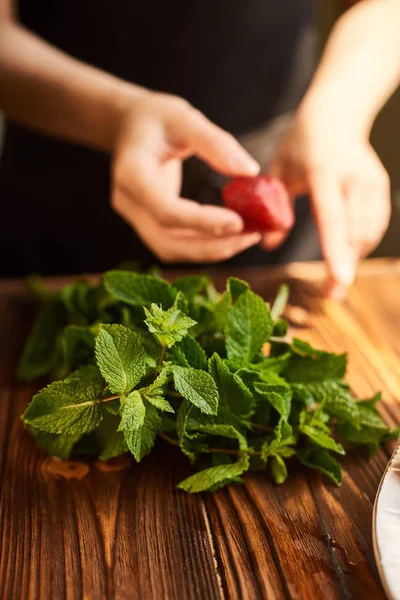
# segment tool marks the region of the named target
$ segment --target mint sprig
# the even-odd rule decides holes
[[[39,447],[64,460],[79,452],[96,454],[101,460],[108,460],[129,451],[139,462],[151,451],[158,437],[180,449],[194,465],[203,467],[178,485],[180,489],[193,493],[239,483],[247,470],[266,470],[277,483],[283,483],[288,476],[290,463],[295,459],[307,467],[318,470],[339,485],[341,481],[340,457],[352,445],[365,446],[371,454],[399,431],[387,428],[376,408],[380,395],[356,402],[344,380],[347,357],[319,350],[298,339],[289,344],[286,337],[287,325],[283,318],[288,292],[286,285],[281,289],[272,308],[243,281],[231,277],[223,294],[219,294],[205,274],[180,277],[172,284],[155,275],[143,275],[127,270],[107,272],[101,284],[94,286],[83,280],[70,285],[57,295],[40,293],[40,299],[45,302],[20,359],[17,376],[28,381],[44,375],[57,379],[36,394],[21,419],[35,438]],[[265,342],[269,342],[269,355],[265,356],[262,351]]]

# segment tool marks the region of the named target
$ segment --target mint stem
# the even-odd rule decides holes
[[[245,421],[245,424],[249,426],[253,429],[255,429],[266,432],[271,433],[273,433],[274,429],[273,427],[266,426],[256,423],[248,421]]]
[[[271,309],[271,315],[275,323],[279,318],[280,318],[286,307],[289,296],[289,288],[287,284],[282,284],[278,291],[275,301]]]
[[[156,378],[158,374],[159,370],[159,368],[163,362],[164,360],[167,347],[166,346],[162,346],[162,347],[159,359],[158,360],[156,368],[153,374],[152,381],[153,383]]]
[[[202,449],[201,452],[204,453],[212,453],[233,455],[240,456],[244,453],[242,451],[233,449],[217,448],[209,448],[207,449]],[[174,438],[163,432],[159,432],[158,435],[159,437],[171,445],[179,447],[179,443],[177,439]],[[252,456],[261,456],[261,452],[249,450],[248,454]]]

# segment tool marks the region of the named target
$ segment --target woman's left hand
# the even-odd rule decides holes
[[[391,212],[390,195],[390,181],[387,173],[364,133],[353,131],[351,123],[347,124],[326,110],[319,116],[317,111],[308,111],[300,109],[291,130],[281,142],[270,165],[269,174],[281,178],[286,185],[292,200],[297,196],[306,194],[310,196],[313,214],[318,231],[322,252],[328,268],[327,295],[340,299],[344,297],[355,276],[357,264],[360,258],[370,253],[380,242],[388,226]],[[271,249],[282,244],[287,233],[271,233],[264,236],[263,245],[265,249]]]

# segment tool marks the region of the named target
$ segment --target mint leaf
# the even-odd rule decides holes
[[[99,455],[99,460],[108,460],[128,452],[128,448],[124,438],[124,433],[117,431],[120,421],[120,417],[109,414],[105,414],[101,423],[91,435],[95,437],[96,442],[97,452]]]
[[[270,464],[271,471],[274,481],[278,484],[282,484],[287,478],[288,474],[286,465],[283,459],[280,455],[272,455]]]
[[[189,335],[188,335],[179,342],[175,344],[171,350],[171,353],[175,360],[182,366],[192,367],[196,369],[205,370],[207,367],[207,357],[205,351],[195,339]]]
[[[172,308],[180,310],[181,312],[185,314],[187,313],[189,308],[189,304],[188,300],[182,291],[178,291]]]
[[[122,403],[121,420],[118,429],[120,431],[131,431],[136,430],[142,427],[145,419],[146,410],[140,392],[135,390],[126,396]]]
[[[304,465],[311,468],[319,470],[321,472],[331,479],[336,485],[340,485],[342,481],[342,471],[340,465],[331,455],[327,449],[312,447],[300,450],[297,455],[298,460]]]
[[[34,324],[19,361],[17,369],[17,377],[26,381],[31,381],[49,373],[52,369],[55,363],[56,358],[57,336],[58,332],[62,329],[65,324],[66,318],[66,313],[65,309],[59,300],[55,300],[43,306]]]
[[[300,340],[294,339],[291,347],[293,354],[286,369],[284,370],[283,375],[287,381],[295,383],[301,383],[320,382],[333,379],[335,380],[342,379],[345,375],[347,363],[347,354],[340,355],[317,350],[307,343]]]
[[[228,358],[242,363],[251,361],[260,350],[263,344],[268,340],[273,328],[273,324],[270,312],[264,300],[259,296],[248,290],[240,295],[235,303],[228,309],[226,329],[226,345]]]
[[[285,420],[288,420],[291,408],[291,393],[290,389],[286,389],[283,387],[276,386],[265,383],[255,383],[254,387],[257,394],[258,394],[264,398],[273,406],[280,416],[284,417]]]
[[[129,449],[122,432],[116,431],[111,434],[103,450],[99,456],[99,460],[104,461],[114,458],[126,453]]]
[[[166,392],[167,386],[171,378],[169,371],[165,368],[158,376],[153,383],[146,387],[141,389],[140,392],[143,398],[157,408],[163,411],[174,413],[174,409],[166,399],[164,396]]]
[[[208,277],[201,275],[188,275],[176,279],[173,283],[174,288],[184,293],[189,301],[193,301],[200,292],[204,291],[208,283]]]
[[[333,381],[325,381],[317,383],[299,384],[293,384],[292,388],[297,398],[302,398],[306,404],[312,406],[318,403],[323,403],[326,411],[330,415],[344,421],[351,422],[354,426],[359,426],[360,418],[358,404],[351,395],[346,384],[340,381],[331,380]]]
[[[88,299],[88,297],[90,286],[87,281],[78,281],[65,287],[61,293],[61,298],[70,316],[79,324],[85,325],[88,323],[88,319],[90,315],[90,309]]]
[[[188,439],[193,439],[195,436],[188,434],[187,429],[187,424],[190,413],[193,407],[191,403],[184,399],[178,410],[177,417],[176,427],[179,444],[180,448],[185,455],[190,459],[191,463],[195,462],[196,454],[191,445]]]
[[[230,277],[227,281],[227,290],[232,298],[235,299],[245,292],[251,288],[248,283],[238,278],[234,277]]]
[[[201,430],[212,435],[217,435],[238,440],[240,455],[238,461],[234,463],[214,466],[196,473],[179,483],[177,487],[190,493],[195,493],[204,491],[215,488],[217,484],[231,480],[243,474],[249,467],[249,459],[247,451],[247,443],[246,438],[233,427],[228,425],[216,425],[214,426],[204,426]]]
[[[173,374],[174,384],[176,389],[183,397],[196,406],[204,413],[211,415],[216,414],[218,410],[218,391],[215,383],[212,377],[204,371],[195,369],[172,365],[171,370]]]
[[[311,425],[306,423],[299,426],[299,430],[317,445],[340,454],[344,455],[345,452],[341,444],[337,443],[329,434],[323,426],[323,423]]]
[[[209,362],[209,371],[216,383],[219,395],[220,406],[224,407],[229,410],[232,414],[239,416],[244,419],[249,418],[254,411],[255,405],[255,401],[253,396],[250,391],[243,382],[236,374],[232,374],[227,366],[215,352]]]
[[[122,325],[115,324],[102,326],[96,339],[96,347],[95,351],[98,366],[111,391],[114,393],[124,394],[128,392],[137,385],[146,373],[147,369],[147,364],[145,352],[139,335]]]
[[[91,431],[101,422],[103,415],[101,396],[103,385],[101,378],[97,376],[90,379],[86,377],[81,377],[74,375],[62,381],[54,382],[34,396],[23,416],[24,423],[49,433],[64,434],[79,434]]]
[[[68,325],[64,330],[59,339],[59,343],[62,354],[63,369],[67,372],[92,359],[94,355],[95,341],[95,336],[89,327],[73,325]]]
[[[152,304],[150,310],[144,308],[146,317],[145,322],[149,330],[156,338],[161,346],[171,348],[177,342],[181,341],[187,334],[189,329],[197,323],[177,309],[173,307],[167,311],[163,311],[161,307],[157,306],[156,304]]]
[[[293,450],[291,446],[297,443],[297,438],[293,433],[292,427],[287,422],[284,417],[281,417],[274,430],[274,434],[263,443],[261,447],[261,459],[265,461],[267,460],[269,456],[279,454],[283,456],[288,457],[293,454]]]
[[[69,459],[72,453],[74,445],[78,442],[82,435],[81,433],[69,435],[63,435],[51,433],[37,429],[33,427],[29,427],[29,431],[33,435],[38,446],[52,456],[65,460]]]
[[[145,418],[142,426],[137,429],[129,430],[125,430],[124,433],[126,442],[130,451],[138,462],[146,455],[150,452],[154,444],[157,433],[161,430],[162,424],[162,418],[155,407],[148,403],[145,403]]]
[[[118,300],[132,305],[147,306],[153,303],[160,304],[165,309],[171,308],[176,295],[176,290],[167,282],[157,277],[149,275],[141,275],[136,273],[125,271],[110,271],[105,274],[104,281],[105,288],[112,297]]]

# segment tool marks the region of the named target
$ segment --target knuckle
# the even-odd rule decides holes
[[[190,103],[185,99],[181,97],[172,95],[169,97],[169,101],[170,107],[176,111],[181,112],[185,112],[191,110],[193,110]]]
[[[158,213],[155,218],[156,218],[157,222],[160,226],[168,228],[176,224],[177,219],[175,214],[173,210],[170,209],[165,207],[161,210]]]

